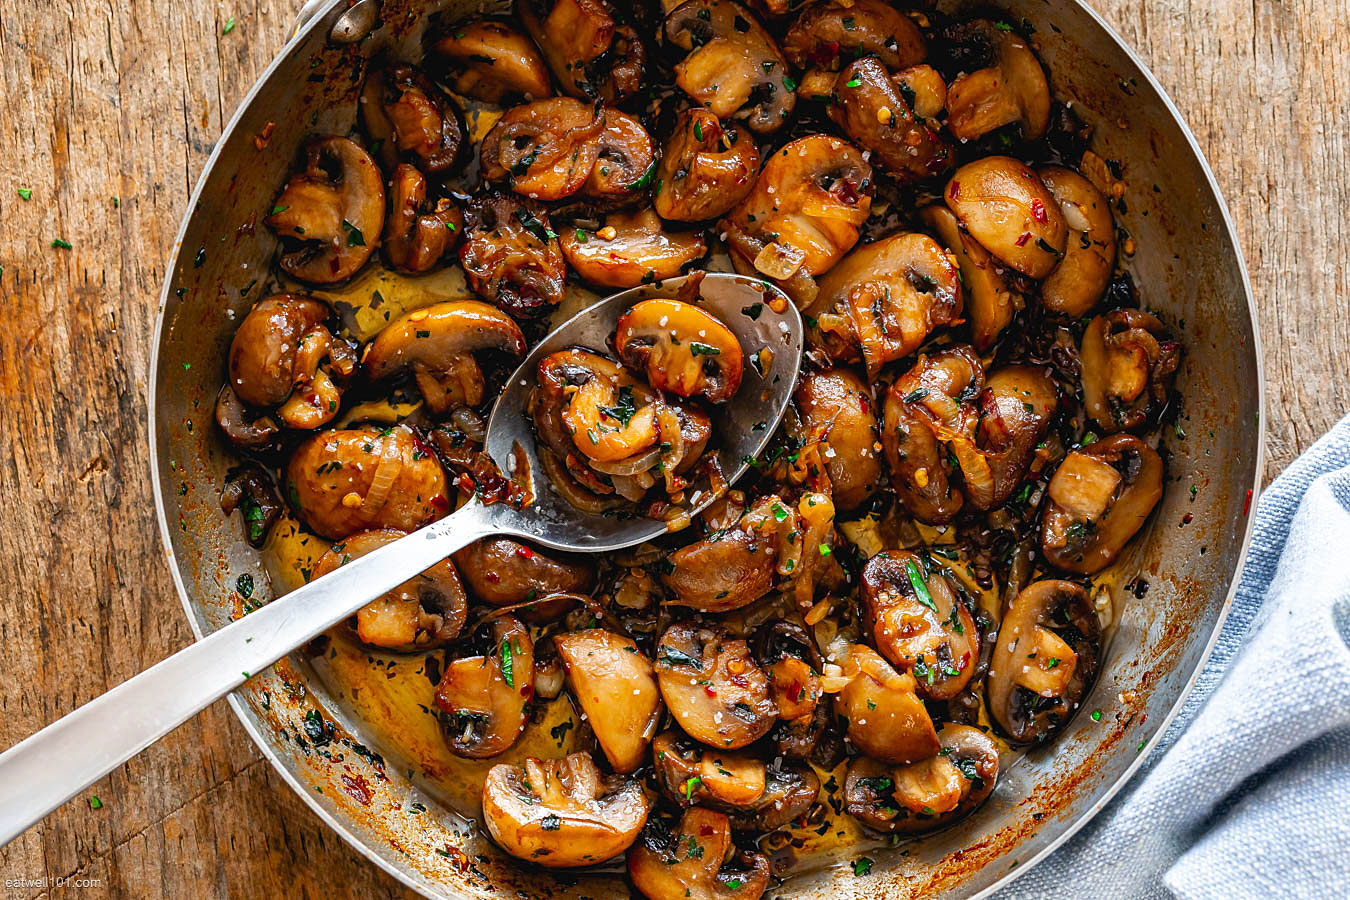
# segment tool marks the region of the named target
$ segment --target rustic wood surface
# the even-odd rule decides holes
[[[193,185],[224,122],[286,36],[299,0],[169,3],[140,0],[90,5],[0,0],[0,296],[6,320],[0,338],[0,746],[6,747],[191,641],[160,548],[149,483],[145,401],[154,312],[166,257]],[[1197,133],[1236,217],[1260,309],[1268,381],[1269,479],[1350,408],[1350,184],[1350,0],[1100,0],[1096,5],[1150,65]],[[77,878],[96,881],[91,896],[395,896],[406,892],[328,832],[262,760],[222,701],[92,788],[102,808],[77,800],[0,852],[3,896],[34,897],[82,891]]]

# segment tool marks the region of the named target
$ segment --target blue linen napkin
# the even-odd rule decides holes
[[[1090,823],[1048,859],[996,894],[996,898],[1224,898],[1350,898],[1350,418],[1345,418],[1274,481],[1258,500],[1253,541],[1230,613],[1211,656],[1179,714],[1132,782]]]

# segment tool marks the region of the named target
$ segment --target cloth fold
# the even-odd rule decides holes
[[[1143,767],[1104,810],[1053,855],[996,894],[997,898],[1217,898],[1240,900],[1259,897],[1338,898],[1350,897],[1350,416],[1312,446],[1262,494],[1256,509],[1253,541],[1230,612],[1212,654],[1181,711]]]

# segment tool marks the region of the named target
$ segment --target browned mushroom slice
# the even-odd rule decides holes
[[[915,834],[943,827],[969,814],[987,799],[995,785],[999,768],[999,755],[996,743],[983,732],[973,727],[947,723],[937,733],[942,750],[935,756],[903,766],[889,766],[869,758],[859,757],[850,764],[844,787],[845,809],[862,823],[884,833]]]
[[[817,134],[793,140],[767,159],[751,193],[720,222],[726,234],[733,262],[743,274],[757,273],[778,283],[801,307],[810,304],[821,290],[814,278],[830,270],[857,242],[860,228],[869,216],[873,186],[871,168],[857,147],[837,138]]]
[[[1105,197],[1084,177],[1066,168],[1051,166],[1038,169],[1038,174],[1055,199],[1068,227],[1065,256],[1041,284],[1041,302],[1047,309],[1076,319],[1089,313],[1106,291],[1116,260],[1115,225]]]
[[[854,59],[875,57],[884,67],[894,70],[914,65],[923,61],[928,53],[920,30],[908,16],[882,0],[831,0],[810,6],[800,14],[784,36],[782,50],[787,59],[800,69],[819,69],[838,70]]]
[[[378,380],[389,378],[405,370],[411,370],[430,410],[438,415],[460,406],[478,407],[483,401],[485,388],[483,375],[474,358],[476,351],[496,350],[518,358],[525,352],[525,341],[520,329],[512,319],[494,307],[476,300],[438,303],[404,314],[384,328],[370,345],[364,359],[371,378]]]
[[[866,562],[861,577],[866,622],[876,646],[893,665],[914,675],[920,695],[932,700],[946,700],[963,691],[969,682],[980,657],[980,640],[973,618],[941,569],[931,569],[921,557],[908,551],[884,551]]]
[[[449,170],[459,154],[463,140],[463,132],[452,104],[424,73],[404,63],[394,63],[373,71],[367,76],[359,104],[363,124],[370,137],[378,143],[381,160],[387,169],[392,169],[401,159],[414,164],[423,171],[438,174]]]
[[[587,630],[556,635],[553,639],[563,663],[569,689],[585,714],[598,743],[616,772],[627,774],[637,770],[643,763],[660,718],[661,698],[650,662],[631,639],[602,629]]]
[[[707,538],[681,548],[668,557],[666,569],[661,576],[662,581],[675,595],[672,603],[707,612],[725,612],[746,606],[768,593],[780,575],[785,575],[797,567],[791,560],[800,555],[799,548],[789,545],[788,537],[799,532],[798,519],[792,507],[773,493],[757,500],[733,525],[720,529]]]
[[[965,71],[952,82],[948,91],[949,131],[960,140],[973,140],[1006,125],[1018,122],[1023,140],[1036,142],[1045,134],[1049,120],[1050,102],[1048,85],[1039,60],[1021,36],[986,19],[975,19],[955,26],[949,36],[964,49]]]
[[[684,812],[678,826],[653,822],[628,855],[628,873],[635,887],[649,900],[759,900],[768,885],[771,871],[768,859],[761,853],[742,850],[732,843],[730,822],[726,816],[716,811],[694,807]]]
[[[964,165],[949,180],[944,195],[947,204],[973,239],[1006,264],[1029,277],[1040,279],[1048,276],[1063,257],[1067,239],[1067,226],[1058,204],[1034,171],[1022,163],[1009,157],[989,156]]]
[[[534,44],[525,36],[502,23],[485,20],[454,25],[447,34],[434,42],[431,49],[454,73],[448,84],[457,92],[484,102],[498,104],[507,99],[537,100],[550,96],[552,92],[548,71]]]
[[[932,204],[920,210],[919,217],[955,259],[959,270],[963,296],[965,316],[970,323],[971,343],[979,353],[991,349],[1022,304],[1021,298],[1013,291],[1004,265],[962,229],[954,213],[944,205]]]
[[[563,232],[560,241],[561,250],[568,265],[585,281],[605,287],[630,288],[676,276],[697,260],[707,255],[707,244],[702,234],[697,232],[666,232],[658,215],[649,209],[630,213],[611,213],[606,217],[604,226],[596,231],[577,229]]]
[[[640,89],[646,50],[632,27],[618,23],[612,6],[604,0],[521,0],[515,6],[526,29],[539,47],[564,93],[580,98],[601,99],[610,104],[618,103]]]
[[[305,283],[332,284],[345,281],[358,271],[372,253],[384,223],[385,197],[379,169],[366,151],[350,139],[336,136],[319,136],[306,143],[304,169],[290,178],[263,222],[284,240],[279,265],[287,274]]]
[[[1088,414],[1107,432],[1138,429],[1164,406],[1181,354],[1181,346],[1169,338],[1166,328],[1155,316],[1139,310],[1119,309],[1099,315],[1090,322],[1084,333],[1080,349],[1084,406]]]
[[[470,288],[514,316],[535,317],[545,314],[562,300],[565,288],[566,265],[544,207],[493,192],[473,199],[466,209],[466,235],[459,251]]]
[[[663,699],[680,727],[693,738],[718,749],[739,749],[757,740],[769,731],[776,719],[776,705],[770,696],[767,676],[754,662],[745,641],[733,638],[720,629],[684,622],[672,625],[661,636],[657,649],[655,667]]]
[[[772,133],[786,123],[796,105],[795,85],[774,39],[748,10],[731,0],[690,0],[669,13],[664,24],[665,40],[688,53],[675,67],[677,85],[702,106],[721,119],[744,116],[749,129],[760,134]]]
[[[790,424],[802,445],[803,455],[812,447],[818,448],[818,456],[829,479],[832,500],[838,509],[849,510],[862,506],[879,489],[882,477],[881,454],[876,448],[879,430],[870,391],[852,371],[841,367],[818,373],[808,373],[803,377],[794,394],[797,416]]]
[[[964,441],[953,441],[950,446],[961,466],[967,500],[977,509],[988,510],[1002,505],[1019,486],[1033,462],[1037,446],[1042,442],[1058,409],[1058,390],[1045,368],[1028,365],[1008,365],[990,374],[984,390],[976,400],[980,416],[974,444]]]
[[[1046,488],[1049,499],[1043,517],[1042,546],[1046,560],[1061,570],[1090,576],[1113,562],[1124,547],[1142,527],[1162,495],[1163,463],[1159,454],[1132,434],[1114,434],[1066,455]]]
[[[549,868],[571,868],[596,864],[623,853],[638,838],[652,805],[638,781],[619,775],[604,777],[588,754],[574,753],[561,760],[526,759],[521,766],[506,764],[496,765],[488,772],[483,789],[483,814],[490,834],[512,856]]]
[[[984,371],[979,359],[969,347],[957,345],[920,358],[913,368],[893,383],[886,397],[882,431],[882,442],[894,488],[907,513],[921,521],[936,525],[952,521],[965,500],[952,476],[957,469],[947,451],[947,443],[959,436],[968,440],[976,427],[977,413],[973,400],[984,390]]]
[[[691,108],[682,113],[672,128],[658,167],[655,193],[653,201],[656,212],[664,219],[679,221],[703,221],[723,215],[742,201],[754,186],[760,169],[760,154],[752,136],[733,122],[721,123],[715,114],[700,108]]]
[[[270,446],[282,431],[272,417],[248,410],[229,384],[225,384],[218,395],[215,410],[215,418],[218,426],[232,444],[241,449],[262,449]]]
[[[926,122],[918,117],[899,86],[876,58],[866,57],[850,63],[838,76],[829,108],[830,117],[861,147],[872,152],[872,160],[902,184],[915,183],[939,175],[951,168],[956,160],[951,148]]]
[[[508,181],[514,191],[534,200],[555,201],[574,194],[583,187],[596,164],[600,147],[598,140],[605,126],[605,117],[595,107],[569,97],[556,97],[524,104],[508,110],[483,139],[480,149],[482,177],[489,181]]]
[[[223,513],[228,517],[238,508],[243,521],[243,534],[248,543],[255,548],[261,548],[265,543],[270,529],[279,519],[285,508],[271,475],[256,463],[249,462],[231,469],[227,474],[227,480],[221,494],[220,506]]]
[[[856,643],[850,647],[843,669],[850,682],[835,696],[835,711],[847,720],[847,737],[861,753],[884,762],[904,764],[928,758],[938,753],[940,748],[932,721],[917,693],[917,684],[912,674],[897,671],[870,647]]]
[[[604,130],[600,133],[597,161],[582,189],[582,194],[586,197],[615,204],[628,202],[639,196],[639,191],[651,184],[656,164],[655,150],[651,137],[638,119],[619,110],[609,109],[604,112]]]
[[[903,69],[892,76],[903,97],[917,116],[927,120],[935,120],[947,105],[947,86],[940,73],[929,64],[911,66]]]
[[[771,695],[777,705],[778,721],[768,735],[778,755],[791,759],[818,761],[817,749],[830,718],[830,704],[822,702],[824,695],[819,675],[824,663],[813,641],[802,626],[783,620],[775,620],[759,627],[754,634],[753,643],[756,660],[769,676]],[[822,764],[823,768],[832,768],[831,764]]]
[[[495,756],[507,750],[521,736],[528,718],[527,705],[533,694],[534,672],[534,649],[528,628],[510,616],[503,616],[479,626],[469,640],[475,654],[448,661],[434,697],[441,712],[442,729],[450,750],[458,756],[477,759]]]
[[[413,652],[444,646],[459,634],[466,621],[467,605],[464,590],[454,565],[447,559],[439,562],[363,607],[353,618],[354,632],[363,643],[389,650]],[[312,578],[318,578],[330,573],[348,562],[405,536],[405,532],[394,529],[377,529],[358,533],[331,546],[314,568]]]
[[[409,533],[449,513],[448,485],[444,470],[431,451],[406,424],[380,430],[372,427],[316,433],[295,450],[286,469],[286,491],[298,513],[312,531],[331,540],[340,540],[362,530],[373,528],[395,528]]]
[[[444,197],[434,199],[429,196],[426,177],[416,168],[408,164],[399,164],[392,179],[390,189],[390,210],[386,220],[382,246],[386,258],[395,269],[413,274],[425,273],[437,267],[458,241],[463,231],[463,213],[453,201]]]
[[[493,537],[474,542],[452,556],[472,595],[478,600],[499,607],[523,603],[552,594],[588,593],[595,585],[596,569],[593,557],[562,554],[544,550],[506,537]]]
[[[770,766],[752,754],[709,749],[675,731],[667,731],[651,743],[657,782],[664,795],[675,805],[686,808],[697,804],[726,814],[734,830],[762,833],[773,831],[807,812],[818,796],[821,781],[809,767],[778,762]]]
[[[736,336],[718,319],[698,306],[676,299],[655,298],[638,303],[619,318],[614,339],[615,350],[624,365],[644,372],[651,387],[685,397],[703,396],[712,403],[722,403],[731,399],[739,388],[743,372],[743,353]]]

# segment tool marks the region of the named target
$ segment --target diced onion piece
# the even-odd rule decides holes
[[[802,266],[805,259],[805,252],[795,247],[774,242],[766,245],[757,255],[754,262],[755,269],[767,277],[782,280],[790,279]]]

